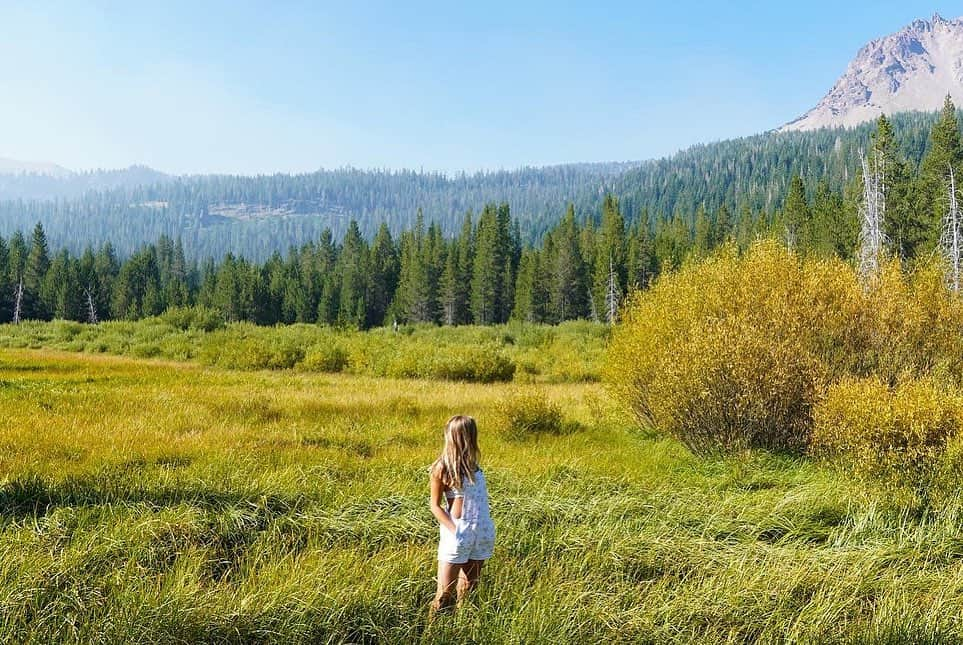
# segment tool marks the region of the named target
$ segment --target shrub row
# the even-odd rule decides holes
[[[115,321],[92,325],[63,321],[0,325],[0,347],[35,347],[199,361],[209,365],[239,370],[282,369],[351,373],[402,378],[410,377],[485,382],[509,381],[515,378],[528,381],[563,382],[597,380],[608,327],[580,320],[556,326],[513,324],[490,327],[462,327],[448,328],[425,325],[400,327],[398,334],[388,328],[362,332],[301,324],[272,327],[260,327],[245,323],[224,324],[215,311],[202,308],[176,308],[156,317],[135,322]]]

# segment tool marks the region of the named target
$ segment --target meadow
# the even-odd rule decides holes
[[[484,384],[307,371],[230,369],[190,362],[25,348],[0,350],[0,510],[0,640],[7,642],[479,642],[880,642],[943,642],[963,640],[963,506],[917,513],[815,461],[754,451],[734,457],[696,458],[676,440],[641,431],[592,379]],[[426,609],[433,594],[437,529],[428,510],[426,468],[440,449],[442,424],[455,411],[477,416],[499,540],[477,595],[456,614],[429,624]],[[566,432],[519,435],[505,428],[504,411],[527,396],[559,405]],[[31,327],[5,334],[18,339]]]

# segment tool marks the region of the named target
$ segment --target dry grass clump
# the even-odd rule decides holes
[[[520,439],[543,434],[561,434],[572,426],[565,423],[561,406],[547,397],[544,392],[538,389],[516,389],[500,400],[496,407],[497,422],[501,435],[507,438]]]

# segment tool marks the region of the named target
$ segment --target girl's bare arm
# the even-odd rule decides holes
[[[430,508],[432,513],[441,524],[453,532],[456,532],[456,527],[447,510],[440,504],[444,495],[444,486],[440,478],[432,475],[430,479]]]

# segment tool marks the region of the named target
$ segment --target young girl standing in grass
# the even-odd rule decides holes
[[[490,516],[487,490],[484,475],[478,465],[479,453],[476,421],[470,416],[456,415],[449,420],[445,428],[445,441],[442,453],[430,468],[431,511],[440,524],[440,539],[438,549],[438,562],[437,592],[432,605],[432,611],[450,608],[456,593],[458,602],[477,585],[482,565],[492,554],[495,536],[495,528]],[[442,506],[443,497],[447,503]]]

